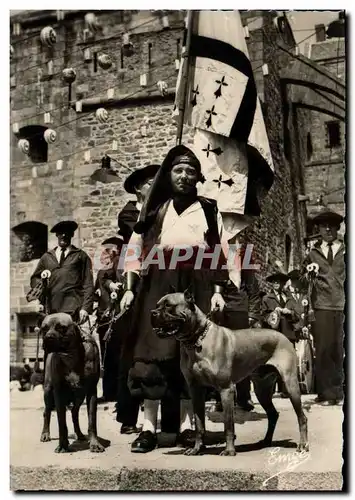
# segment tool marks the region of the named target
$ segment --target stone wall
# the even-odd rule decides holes
[[[327,147],[327,135],[326,122],[337,120],[331,116],[312,111],[309,113],[310,123],[310,132],[312,140],[313,152],[310,159],[305,164],[306,193],[311,197],[308,206],[310,213],[315,211],[320,198],[329,208],[345,215],[344,197],[345,193],[345,160],[346,134],[345,122],[339,121],[340,127],[341,145],[333,148]],[[345,84],[346,71],[345,48],[345,38],[335,38],[313,44],[311,48],[311,59],[339,78],[341,82]],[[339,107],[330,103],[329,110],[339,113]],[[342,104],[345,109],[345,103]]]

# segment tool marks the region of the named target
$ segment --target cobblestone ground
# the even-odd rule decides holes
[[[218,456],[223,448],[223,431],[222,414],[215,412],[212,405],[207,403],[207,418],[206,422],[210,444],[205,455],[194,457],[185,456],[182,449],[172,446],[174,436],[159,434],[159,448],[148,454],[131,454],[130,445],[135,436],[119,435],[119,425],[115,420],[112,403],[98,406],[98,432],[107,450],[102,454],[91,454],[86,443],[75,443],[70,412],[67,416],[72,452],[65,454],[54,454],[58,438],[56,415],[52,416],[51,428],[52,442],[40,443],[39,439],[42,425],[43,391],[39,388],[32,392],[21,393],[15,386],[10,393],[11,409],[11,442],[10,446],[11,486],[12,490],[122,490],[130,491],[145,490],[256,490],[264,489],[283,490],[293,489],[304,490],[340,490],[342,486],[342,431],[343,413],[341,407],[322,407],[313,403],[314,396],[303,396],[304,407],[308,416],[310,452],[306,458],[295,452],[298,436],[297,420],[289,401],[275,397],[275,405],[280,414],[272,448],[255,450],[252,445],[263,437],[267,424],[266,415],[258,403],[253,412],[235,411],[237,456],[233,457]],[[80,414],[81,426],[84,432],[87,424],[86,407],[82,406]],[[140,414],[138,423],[142,423],[143,415]]]

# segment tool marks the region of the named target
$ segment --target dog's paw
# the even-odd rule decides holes
[[[68,453],[70,452],[69,448],[69,444],[65,445],[58,445],[56,449],[55,448],[55,453]]]
[[[101,453],[105,451],[105,449],[103,445],[101,444],[96,440],[91,442],[90,443],[89,448],[90,446],[90,452],[97,453]]]
[[[203,454],[206,448],[204,447],[206,446],[200,446],[202,447],[194,448],[187,448],[189,449],[185,450],[184,455],[191,456],[199,455]]]
[[[236,453],[235,449],[227,449],[227,448],[223,450],[220,454],[220,456],[235,456],[236,454]]]
[[[307,442],[305,443],[299,443],[296,450],[298,452],[309,452],[309,443]]]
[[[48,432],[42,432],[40,439],[41,442],[47,442],[51,441],[50,433]]]

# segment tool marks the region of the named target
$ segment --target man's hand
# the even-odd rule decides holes
[[[109,285],[110,290],[113,291],[118,291],[120,289],[121,285],[120,283],[111,282]]]
[[[261,322],[258,320],[252,317],[250,317],[248,318],[249,322],[249,327],[252,328],[262,328]]]
[[[211,312],[218,312],[216,311],[222,312],[225,306],[225,301],[220,293],[214,293],[211,299]]]
[[[283,314],[288,315],[292,314],[292,311],[291,310],[287,308],[283,308],[281,311]]]
[[[85,310],[81,309],[79,313],[79,324],[83,324],[84,323],[88,320],[89,316],[88,312]]]
[[[120,303],[120,307],[121,311],[124,310],[128,309],[130,308],[132,304],[134,299],[134,295],[132,291],[128,290],[124,293],[124,294]]]

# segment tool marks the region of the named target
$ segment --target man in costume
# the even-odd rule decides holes
[[[344,333],[343,329],[345,297],[344,285],[345,277],[345,248],[343,243],[338,239],[337,234],[343,220],[342,216],[330,210],[326,209],[313,218],[313,224],[318,226],[321,240],[313,246],[305,260],[305,264],[316,263],[319,267],[312,295],[312,304],[315,312],[314,337],[316,353],[316,376],[318,396],[315,401],[325,406],[341,404],[344,396],[343,387],[343,366],[344,350],[343,343]]]
[[[221,269],[222,258],[215,269],[211,269],[211,255],[218,244],[223,243],[223,225],[215,201],[197,196],[196,184],[203,181],[200,163],[192,151],[181,144],[169,151],[155,179],[146,202],[146,212],[135,227],[136,232],[132,236],[130,244],[141,249],[140,258],[125,264],[127,275],[127,289],[121,303],[122,308],[130,307],[135,299],[133,309],[136,320],[131,333],[134,366],[130,371],[129,381],[131,392],[145,398],[143,431],[132,444],[131,452],[147,452],[153,450],[157,444],[156,429],[159,400],[168,401],[174,409],[175,418],[170,421],[170,433],[179,433],[177,441],[184,446],[189,446],[194,440],[192,429],[191,415],[186,411],[186,406],[182,405],[180,414],[180,399],[188,399],[185,381],[180,370],[179,347],[175,338],[160,339],[153,332],[150,320],[150,313],[160,298],[173,290],[182,292],[189,288],[193,294],[197,305],[206,313],[218,309],[222,311],[225,303],[222,294],[223,286],[228,279],[228,272]],[[152,260],[148,266],[148,260],[157,252],[161,257],[160,264]],[[198,267],[196,264],[201,246],[205,253]],[[240,272],[234,279],[240,287]],[[141,279],[137,287],[137,280],[140,273]]]
[[[274,312],[279,316],[279,322],[276,329],[281,332],[295,345],[296,338],[292,322],[292,313],[290,309],[286,307],[288,296],[287,292],[285,290],[285,285],[289,280],[289,276],[283,273],[278,272],[267,277],[266,281],[270,283],[273,290],[265,295],[262,300],[262,316],[265,327],[273,327],[270,323],[270,314]],[[288,397],[287,392],[281,378],[278,378],[278,387],[282,397]]]
[[[291,321],[292,325],[295,335],[295,341],[302,337],[302,328],[304,324],[302,316],[304,313],[305,307],[303,301],[307,299],[307,295],[305,292],[305,283],[302,279],[302,273],[296,269],[288,273],[289,281],[290,279],[287,294],[287,298],[285,308],[291,310]]]
[[[126,354],[125,347],[126,341],[125,337],[129,334],[132,317],[131,312],[127,312],[115,325],[115,330],[117,330],[120,340],[120,353],[117,394],[116,415],[116,421],[122,424],[121,429],[121,434],[130,434],[138,432],[136,425],[137,423],[140,403],[141,398],[133,396],[130,391],[127,384],[129,370],[131,366],[131,356]],[[140,211],[146,195],[160,166],[157,164],[151,164],[133,172],[127,177],[124,183],[124,188],[127,192],[136,196],[137,200],[130,200],[121,211],[118,215],[118,222],[119,232],[123,237],[125,244],[128,244],[139,216]],[[162,406],[162,417],[163,423],[170,420],[170,407]],[[117,272],[122,274],[122,270],[118,269]],[[111,283],[111,287],[115,286]]]
[[[56,234],[58,241],[58,246],[53,249],[46,252],[40,259],[34,273],[31,277],[31,287],[34,288],[41,279],[41,272],[48,269],[51,273],[47,289],[47,299],[48,313],[64,312],[70,314],[75,322],[82,323],[86,322],[92,311],[94,296],[93,278],[91,261],[88,255],[82,250],[71,244],[71,241],[78,226],[76,222],[72,221],[61,221],[52,228],[51,232]]]
[[[102,361],[104,370],[103,381],[103,394],[102,401],[106,402],[111,401],[116,401],[117,391],[117,383],[119,364],[119,341],[117,332],[113,331],[109,341],[104,343],[104,338],[109,327],[110,314],[113,304],[110,298],[110,294],[114,291],[119,292],[119,285],[120,281],[117,274],[117,263],[123,243],[123,238],[115,236],[107,239],[102,242],[104,249],[102,256],[102,268],[98,271],[95,284],[95,292],[98,297],[97,318],[97,332],[99,336]],[[117,296],[117,305],[121,297]]]

